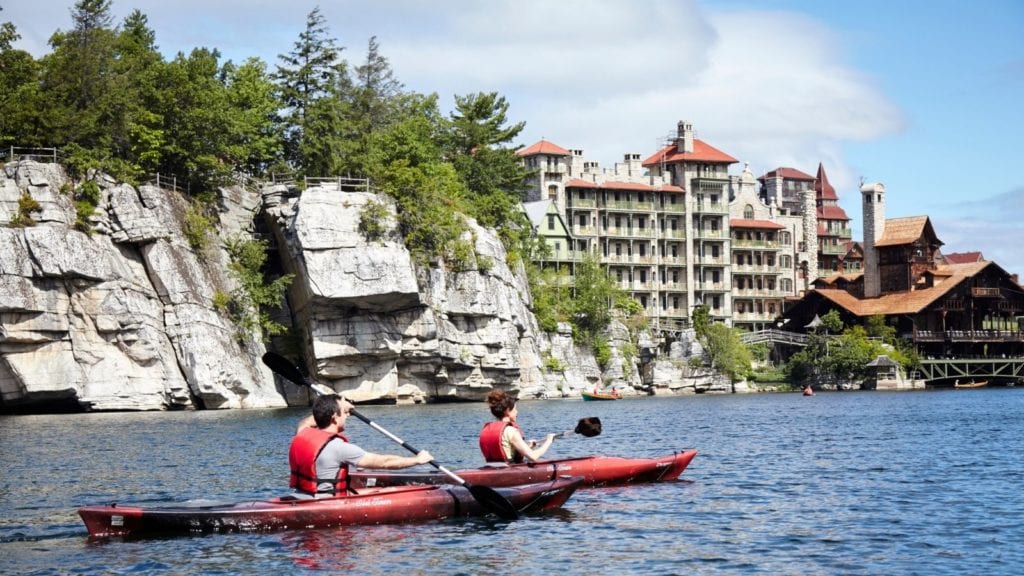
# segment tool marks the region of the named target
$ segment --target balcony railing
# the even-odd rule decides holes
[[[769,250],[776,251],[780,250],[782,246],[780,242],[776,241],[754,240],[732,238],[732,245],[734,250],[745,248],[750,249]]]
[[[593,199],[589,199],[569,198],[569,206],[572,208],[597,208],[597,202]]]
[[[693,211],[696,213],[702,213],[723,214],[728,213],[728,207],[724,204],[720,203],[702,202],[694,203],[694,207]]]

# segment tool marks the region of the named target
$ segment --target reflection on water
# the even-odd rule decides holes
[[[585,416],[601,417],[602,435],[558,440],[549,454],[566,457],[593,453],[653,456],[694,446],[701,451],[679,482],[578,491],[563,510],[510,522],[487,518],[404,525],[120,541],[89,541],[75,510],[79,505],[118,502],[162,504],[201,499],[224,501],[268,497],[286,492],[288,443],[303,410],[0,417],[0,554],[5,574],[101,573],[187,574],[204,572],[285,574],[358,572],[368,574],[582,573],[595,571],[632,574],[748,573],[981,573],[1023,573],[1020,482],[1024,479],[1021,388],[965,391],[820,393],[812,397],[790,394],[627,399],[610,404],[572,401],[520,402],[520,421],[530,438],[566,429]],[[442,464],[454,467],[480,464],[475,435],[489,417],[483,404],[404,407],[365,407],[366,414],[412,444],[430,449]],[[371,451],[397,453],[401,449],[357,421],[350,423],[349,437]]]

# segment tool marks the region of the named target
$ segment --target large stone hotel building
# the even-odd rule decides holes
[[[739,176],[727,172],[738,160],[695,137],[691,123],[679,122],[675,137],[647,159],[631,153],[610,169],[585,160],[581,150],[568,150],[544,140],[517,152],[531,173],[530,190],[525,207],[535,229],[551,247],[550,259],[542,264],[571,272],[587,252],[595,255],[618,285],[643,305],[655,331],[674,332],[688,326],[692,308],[704,303],[713,319],[753,330],[768,328],[781,315],[787,299],[799,297],[817,277],[859,268],[859,249],[851,240],[848,219],[821,165],[815,178],[792,168],[778,168],[756,179],[746,166]]]

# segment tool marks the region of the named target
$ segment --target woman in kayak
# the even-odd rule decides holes
[[[314,402],[311,415],[301,421],[289,448],[289,461],[291,470],[290,485],[299,497],[325,497],[346,495],[348,491],[348,475],[350,467],[400,469],[430,462],[434,458],[426,449],[410,457],[367,452],[350,442],[342,435],[346,421],[352,410],[352,405],[336,394],[318,396]]]
[[[552,444],[555,434],[548,434],[538,448],[535,441],[526,442],[516,421],[518,412],[515,398],[501,390],[494,390],[486,396],[491,412],[496,419],[483,427],[479,437],[480,448],[487,462],[515,463],[523,462],[524,458],[533,461],[539,460]]]

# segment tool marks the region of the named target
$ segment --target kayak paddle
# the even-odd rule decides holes
[[[513,520],[518,518],[518,512],[512,503],[491,487],[479,485],[471,485],[458,475],[433,460],[428,463],[453,479],[456,483],[468,489],[473,498],[487,510],[506,520]],[[266,352],[262,358],[263,362],[274,372],[297,385],[307,387],[322,395],[327,394],[337,393],[328,387],[321,384],[311,382],[299,371],[297,367],[284,357],[272,352]],[[352,408],[349,413],[416,455],[420,451]]]
[[[602,430],[602,425],[599,417],[587,417],[579,420],[575,428],[571,430],[567,430],[560,432],[554,434],[554,438],[562,438],[571,435],[581,435],[585,437],[593,437],[601,434]],[[534,443],[540,443],[542,440],[533,440]]]

